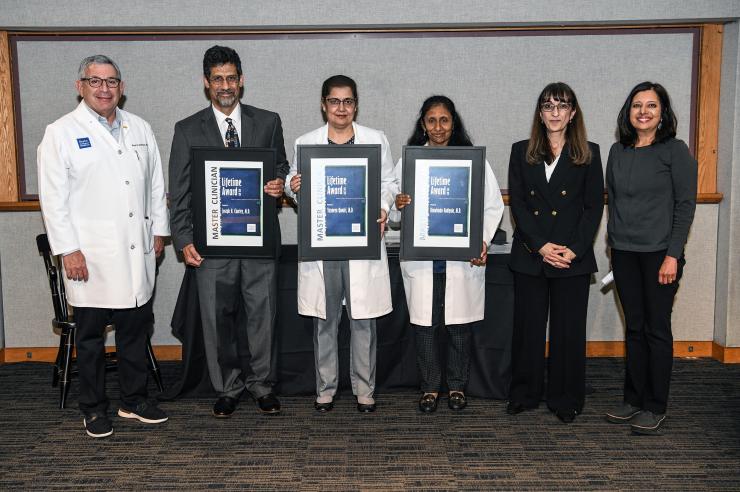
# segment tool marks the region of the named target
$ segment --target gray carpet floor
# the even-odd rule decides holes
[[[29,363],[0,365],[0,490],[495,490],[740,490],[740,365],[726,365],[710,360],[676,360],[668,416],[662,437],[631,436],[629,428],[604,422],[603,413],[621,399],[623,364],[620,359],[591,359],[588,363],[588,383],[595,391],[588,396],[584,413],[568,426],[559,421],[544,407],[512,417],[505,413],[505,402],[471,398],[468,408],[458,414],[447,409],[445,399],[436,414],[422,415],[416,411],[417,391],[378,394],[378,412],[367,415],[357,413],[352,395],[344,393],[330,414],[315,414],[310,396],[282,397],[283,413],[276,417],[259,416],[251,400],[243,400],[232,419],[216,420],[211,415],[212,399],[186,399],[161,404],[171,417],[165,424],[150,426],[114,417],[115,433],[108,439],[87,438],[76,405],[76,384],[70,393],[69,408],[58,410],[58,391],[50,387],[50,365]],[[162,370],[170,384],[177,375],[178,365],[165,362]],[[117,391],[116,373],[107,375],[113,410]]]

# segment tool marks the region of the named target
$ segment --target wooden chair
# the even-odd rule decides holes
[[[65,408],[66,400],[72,375],[77,374],[77,369],[73,367],[74,361],[73,353],[76,327],[73,316],[67,303],[66,296],[59,259],[51,254],[50,246],[46,234],[41,234],[36,237],[38,250],[43,258],[50,286],[54,315],[52,326],[60,332],[60,343],[52,374],[52,387],[60,386],[60,409]],[[150,371],[160,392],[164,390],[159,365],[154,355],[149,337],[147,337],[147,352]],[[117,368],[116,352],[107,352],[106,357],[106,370],[113,370]]]

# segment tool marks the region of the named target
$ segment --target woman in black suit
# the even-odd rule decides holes
[[[509,169],[509,193],[511,210],[515,224],[510,266],[514,273],[515,303],[512,355],[512,375],[507,412],[512,415],[538,407],[543,391],[545,348],[548,314],[550,319],[550,340],[548,366],[547,405],[561,421],[569,423],[582,411],[585,395],[585,359],[586,319],[591,273],[598,271],[592,245],[603,214],[603,174],[598,145],[587,141],[583,118],[575,93],[566,83],[559,82],[548,84],[537,98],[530,139],[512,145]]]

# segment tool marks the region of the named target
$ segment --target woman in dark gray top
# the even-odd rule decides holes
[[[672,368],[673,342],[671,327],[671,314],[674,298],[685,263],[683,253],[696,205],[697,164],[684,142],[675,138],[677,119],[671,108],[669,95],[659,83],[643,82],[633,88],[618,116],[619,141],[611,147],[607,164],[606,178],[609,201],[608,241],[616,286],[626,320],[626,371],[623,404],[606,414],[607,420],[614,423],[630,423],[633,432],[641,434],[658,434],[665,417]]]

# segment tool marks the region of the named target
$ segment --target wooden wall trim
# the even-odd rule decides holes
[[[724,347],[716,343],[713,343],[712,357],[717,360],[724,363],[734,363],[732,364],[740,363],[740,347]]]
[[[8,32],[0,30],[0,202],[17,202],[19,197],[17,173],[15,119],[14,114],[11,53]]]
[[[718,145],[720,77],[723,24],[658,24],[653,25],[618,25],[610,26],[598,25],[539,27],[519,26],[515,28],[487,27],[481,26],[461,28],[448,28],[342,29],[254,30],[234,30],[232,34],[259,34],[264,35],[305,33],[309,35],[342,33],[421,33],[428,32],[455,33],[476,32],[519,31],[524,34],[533,30],[562,30],[572,32],[623,29],[628,32],[655,29],[700,28],[699,70],[697,119],[694,140],[699,166],[697,203],[719,203],[723,196],[717,192],[717,151]],[[20,202],[14,110],[12,87],[12,58],[8,31],[0,31],[0,211],[39,211],[38,201]],[[114,35],[129,38],[141,35],[163,34],[189,36],[210,34],[210,31],[144,31],[83,31],[37,32],[11,32],[14,37]],[[508,205],[508,195],[504,195],[504,202]]]
[[[705,24],[701,30],[701,42],[698,92],[699,92],[696,139],[697,159],[699,164],[697,193],[717,193],[717,170],[719,123],[721,68],[723,37],[723,24]]]
[[[25,362],[54,362],[58,351],[58,347],[28,347],[8,348],[0,349],[0,362],[10,363]],[[179,345],[156,345],[152,347],[158,361],[179,361],[182,357],[182,347]],[[110,352],[115,350],[115,346],[106,346],[106,351]]]
[[[705,341],[678,341],[673,344],[674,357],[680,358],[687,357],[713,357],[713,342]],[[587,357],[625,357],[625,346],[623,341],[592,341],[587,343]]]
[[[40,211],[40,206],[38,201],[22,201],[20,202],[0,202],[0,212],[27,211]],[[702,204],[716,204],[721,202],[723,198],[723,194],[719,193],[703,193],[697,195],[697,203]],[[282,206],[286,208],[295,208],[296,206],[292,200],[284,198]],[[506,190],[502,190],[503,194],[503,200],[505,205],[509,205],[509,197]],[[605,194],[605,204],[608,202]]]
[[[0,212],[11,212],[40,211],[40,205],[38,201],[17,201],[15,202],[0,202]]]
[[[691,357],[712,358],[724,363],[740,363],[740,347],[724,347],[714,342],[706,341],[679,341],[674,343],[674,357],[679,358]],[[22,347],[18,348],[6,348],[0,349],[0,363],[32,362],[54,362],[58,349],[57,347]],[[624,342],[620,341],[592,341],[587,343],[587,357],[624,357],[625,353]],[[178,361],[182,359],[182,347],[178,345],[155,345],[153,348],[155,355],[159,361]],[[110,351],[116,348],[108,345],[105,350]]]

